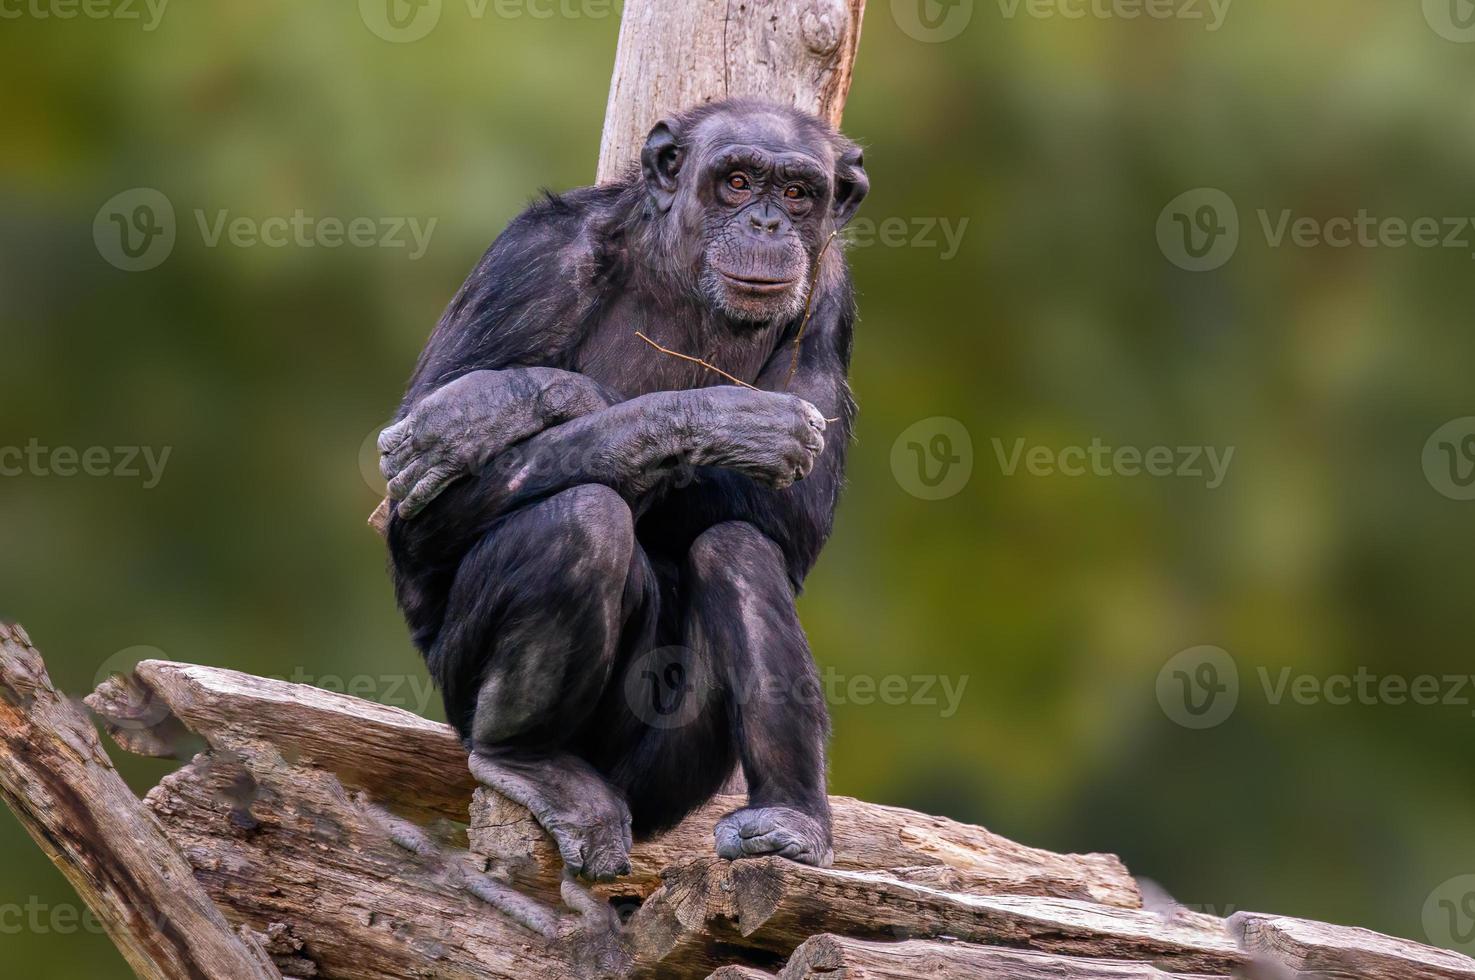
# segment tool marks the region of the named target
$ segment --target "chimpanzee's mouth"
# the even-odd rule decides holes
[[[720,275],[731,284],[739,289],[750,292],[762,294],[774,294],[784,292],[794,287],[798,280],[759,275],[749,275],[741,276],[725,272],[719,271]]]

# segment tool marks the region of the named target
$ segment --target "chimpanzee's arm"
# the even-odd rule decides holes
[[[652,392],[552,427],[501,453],[464,483],[453,486],[427,509],[435,514],[443,507],[458,511],[461,520],[484,525],[522,506],[580,484],[602,484],[617,491],[634,505],[677,471],[716,466],[742,472],[749,481],[782,488],[807,476],[824,447],[825,418],[815,407],[795,395],[722,386],[692,390]]]
[[[482,467],[503,450],[546,428],[608,406],[621,398],[584,376],[567,369],[580,325],[597,299],[597,287],[579,275],[591,265],[583,232],[586,213],[596,205],[585,192],[536,203],[509,225],[479,261],[445,311],[425,347],[395,421],[380,436],[381,467],[400,518],[413,518],[451,482]]]
[[[401,518],[413,518],[451,482],[480,469],[509,447],[545,429],[604,408],[619,400],[584,375],[552,368],[511,368],[500,370],[481,370],[466,374],[424,396],[405,417],[382,433],[377,444],[382,455],[380,467]]]
[[[828,420],[824,447],[812,470],[803,480],[785,488],[774,488],[733,469],[706,467],[697,470],[690,485],[671,492],[659,505],[662,521],[653,522],[667,530],[673,547],[689,542],[706,529],[724,521],[744,521],[753,525],[781,547],[790,577],[798,587],[813,566],[832,529],[834,512],[843,486],[845,459],[856,411],[847,380],[855,313],[852,289],[847,272],[842,269],[838,281],[816,298],[814,313],[803,337],[797,369],[790,380],[793,338],[780,347],[758,378],[759,387],[796,394],[816,406]]]

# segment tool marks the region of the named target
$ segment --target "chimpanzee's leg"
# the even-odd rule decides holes
[[[649,558],[637,541],[637,563],[632,569],[632,592],[638,588],[645,594],[644,608],[657,614],[644,617],[644,633],[629,632],[621,647],[621,659],[606,695],[588,727],[579,751],[623,791],[631,806],[635,836],[642,839],[669,829],[717,793],[733,772],[738,760],[732,739],[726,681],[710,651],[690,648],[685,634],[681,593],[685,562]]]
[[[717,854],[727,858],[775,854],[822,867],[832,862],[831,827],[826,784],[825,742],[828,736],[828,717],[817,674],[795,607],[795,596],[780,547],[753,526],[744,522],[726,522],[701,533],[690,549],[685,582],[688,644],[699,654],[708,654],[726,673],[732,731],[749,789],[750,805],[725,816],[716,827]]]
[[[556,841],[568,866],[596,879],[627,872],[631,814],[623,797],[589,764],[568,751],[570,741],[581,731],[609,682],[627,619],[627,585],[635,552],[632,514],[623,500],[607,487],[587,485],[568,490],[517,511],[493,525],[461,562],[447,601],[444,624],[426,659],[443,688],[449,713],[472,745],[471,770],[479,781],[526,806]]]

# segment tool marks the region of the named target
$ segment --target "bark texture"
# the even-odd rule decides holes
[[[727,97],[759,97],[790,104],[815,114],[838,126],[849,93],[865,0],[711,0],[675,3],[670,0],[626,0],[608,103],[597,180],[606,184],[636,164],[649,131],[660,118],[686,108]]]
[[[631,876],[595,887],[565,878],[545,835],[522,808],[471,784],[463,751],[452,730],[404,711],[292,684],[206,667],[148,661],[132,677],[110,679],[87,700],[121,745],[148,755],[194,756],[147,794],[145,803],[160,834],[153,845],[187,862],[195,882],[253,947],[263,947],[285,977],[424,978],[815,978],[994,977],[1004,980],[1164,980],[1326,978],[1475,980],[1475,962],[1462,955],[1353,929],[1245,913],[1227,921],[1177,908],[1159,896],[1147,904],[1121,862],[1108,854],[1066,855],[1031,848],[952,820],[835,796],[836,866],[820,870],[773,858],[729,863],[713,857],[712,823],[740,798],[719,798],[663,838],[636,845]],[[147,976],[195,976],[183,967]]]
[[[278,977],[260,949],[236,935],[193,876],[191,867],[169,843],[160,827],[114,769],[89,718],[52,685],[41,658],[22,628],[0,624],[0,794],[28,832],[98,916],[112,939],[138,976],[146,978],[192,977],[249,980]]]

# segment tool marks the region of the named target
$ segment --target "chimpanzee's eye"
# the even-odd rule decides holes
[[[734,173],[727,178],[727,185],[732,189],[736,191],[741,191],[748,190],[750,186],[748,178],[743,173]]]
[[[801,200],[807,196],[806,190],[803,186],[796,184],[792,184],[785,188],[784,194],[787,199],[792,200]]]

